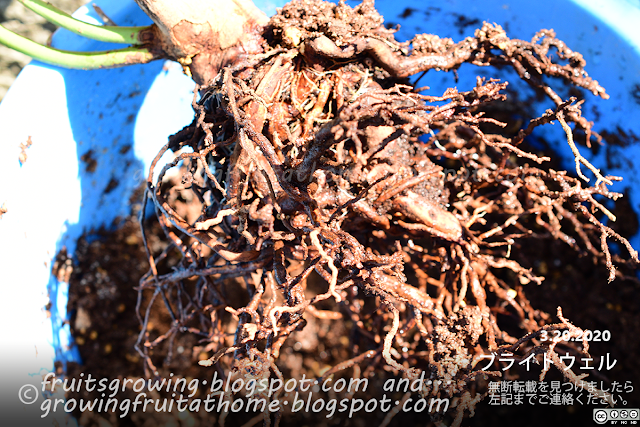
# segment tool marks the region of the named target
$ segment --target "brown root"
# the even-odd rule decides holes
[[[427,35],[417,36],[409,47],[395,41],[368,0],[357,8],[310,1],[289,3],[266,27],[261,56],[223,69],[208,85],[201,86],[196,121],[173,137],[158,155],[149,174],[147,195],[152,201],[168,238],[179,253],[170,273],[159,274],[151,257],[152,269],[142,280],[139,289],[163,300],[175,318],[172,330],[152,340],[145,332],[146,315],[141,315],[143,326],[138,345],[150,371],[154,371],[149,355],[158,344],[179,332],[195,331],[212,354],[202,365],[224,364],[232,376],[245,375],[250,363],[260,362],[259,377],[281,376],[278,365],[286,340],[303,333],[311,319],[327,319],[350,329],[345,351],[350,355],[324,372],[325,377],[352,368],[356,374],[385,367],[413,379],[424,371],[428,379],[444,382],[423,387],[423,395],[460,398],[453,421],[458,423],[485,394],[471,394],[469,385],[481,373],[477,360],[491,354],[547,355],[572,383],[582,380],[557,359],[558,345],[589,354],[571,343],[541,344],[535,340],[542,332],[563,328],[576,335],[582,331],[558,314],[563,323],[549,326],[547,315],[531,308],[521,286],[545,280],[521,265],[515,254],[528,239],[556,239],[608,266],[611,281],[617,273],[612,263],[638,263],[637,253],[623,238],[598,220],[596,210],[612,217],[601,201],[620,197],[606,188],[616,178],[603,175],[578,154],[568,123],[591,130],[574,100],[562,100],[540,79],[543,75],[560,78],[606,98],[604,90],[583,71],[584,61],[546,30],[529,42],[509,39],[500,27],[484,24],[473,37],[456,44]],[[506,83],[479,80],[468,92],[449,89],[440,96],[418,95],[403,77],[430,69],[453,70],[462,63],[513,66],[523,79],[544,90],[557,105],[512,137],[486,130],[505,126],[487,113],[487,106],[503,102]],[[558,119],[576,156],[578,179],[548,166],[551,159],[528,152],[522,144],[535,128]],[[510,336],[498,316],[508,312],[524,338]],[[630,256],[613,256],[606,242],[610,237],[623,244]],[[172,150],[177,157],[153,177],[162,153]],[[587,186],[579,165],[587,167],[598,178],[594,186]],[[553,64],[547,54],[552,46],[569,65]],[[182,183],[168,179],[168,172],[179,169],[185,177]],[[177,208],[179,197],[192,200],[189,212]]]

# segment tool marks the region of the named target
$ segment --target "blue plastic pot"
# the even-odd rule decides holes
[[[50,417],[40,419],[43,396],[29,387],[39,388],[42,376],[54,369],[54,361],[80,360],[68,330],[66,306],[68,284],[51,275],[53,257],[64,247],[73,255],[77,238],[89,230],[111,225],[114,219],[129,213],[129,197],[146,174],[150,161],[170,136],[192,120],[191,103],[194,85],[175,63],[160,61],[145,65],[98,71],[67,70],[32,62],[22,72],[0,105],[0,206],[5,202],[8,212],[0,220],[0,276],[2,280],[0,319],[2,350],[0,354],[2,414],[13,414],[22,422],[34,423],[41,421],[51,426]],[[396,37],[405,40],[422,31],[459,40],[472,33],[484,20],[502,25],[511,37],[530,39],[538,29],[551,28],[574,50],[581,52],[587,60],[587,72],[604,86],[612,98],[605,102],[588,95],[584,114],[596,123],[595,131],[624,132],[630,136],[628,146],[603,146],[596,156],[587,156],[608,174],[625,176],[625,181],[612,189],[627,192],[633,207],[640,213],[640,168],[636,163],[640,138],[640,2],[628,0],[550,0],[530,1],[484,0],[453,0],[425,5],[409,0],[378,0],[377,5],[387,22],[403,25]],[[461,91],[474,87],[476,75],[507,78],[520,90],[528,91],[527,86],[518,82],[514,73],[465,65],[460,70],[457,84],[450,73],[429,72],[420,83],[432,87],[428,93],[441,94],[445,88],[455,84]],[[151,22],[131,0],[97,0],[97,4],[119,25],[143,25]],[[52,46],[70,50],[99,50],[109,46],[80,38],[66,31],[57,31]],[[572,158],[559,125],[545,127],[537,135],[558,143],[557,152],[565,158],[567,168],[572,170]],[[74,16],[95,23],[100,22],[92,7],[82,7]],[[28,160],[22,166],[19,161],[20,145],[30,137],[34,145],[27,149]],[[270,15],[284,1],[256,1]],[[539,115],[552,105],[548,102],[532,106]],[[55,416],[62,426],[68,419],[59,410]],[[637,235],[631,239],[637,249],[640,242]],[[24,404],[35,396],[35,403]],[[585,156],[591,151],[581,148]]]

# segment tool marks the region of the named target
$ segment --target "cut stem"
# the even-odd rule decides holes
[[[47,20],[78,35],[91,39],[107,42],[127,44],[139,44],[140,41],[138,37],[141,31],[147,30],[150,26],[136,26],[128,27],[95,25],[83,22],[62,11],[51,5],[40,0],[17,0],[22,4]]]
[[[48,64],[77,69],[92,69],[109,68],[135,64],[147,63],[162,57],[144,48],[140,48],[130,47],[121,49],[95,52],[76,52],[61,50],[40,45],[26,38],[12,32],[1,26],[0,27],[0,43],[10,48],[25,54],[33,58]]]

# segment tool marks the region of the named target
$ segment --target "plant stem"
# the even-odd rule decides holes
[[[205,84],[215,77],[220,68],[238,61],[241,57],[259,52],[257,40],[261,38],[262,27],[268,23],[269,19],[251,0],[135,0],[140,7],[156,24],[158,30],[153,34],[158,38],[154,41],[169,59],[176,60],[187,67],[194,81],[199,84]]]
[[[0,27],[0,43],[8,47],[48,64],[60,66],[67,68],[84,69],[92,69],[109,68],[134,64],[146,63],[156,59],[160,59],[160,56],[155,54],[144,48],[137,48],[131,47],[115,50],[92,52],[76,52],[61,50],[40,45],[26,38],[12,32],[1,26]]]
[[[148,26],[127,27],[111,26],[103,26],[86,23],[79,20],[47,3],[40,0],[17,0],[22,4],[47,20],[57,25],[84,37],[105,42],[129,44],[137,44],[140,42],[138,36],[140,32],[149,28]]]

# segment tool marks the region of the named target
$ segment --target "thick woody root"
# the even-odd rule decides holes
[[[336,375],[349,368],[360,377],[386,365],[408,377],[444,381],[444,385],[423,387],[423,396],[460,397],[455,423],[483,397],[469,393],[469,385],[481,371],[476,362],[482,356],[503,351],[556,355],[559,347],[577,347],[568,342],[542,348],[535,340],[550,316],[533,309],[524,295],[523,285],[545,280],[520,265],[513,256],[527,239],[555,239],[607,266],[613,281],[616,263],[638,262],[637,255],[625,239],[598,220],[597,210],[614,219],[601,200],[620,197],[606,188],[616,177],[603,176],[581,156],[572,139],[571,123],[591,133],[575,100],[559,100],[541,76],[558,77],[604,96],[604,90],[583,71],[584,61],[547,31],[539,33],[531,43],[508,39],[501,28],[486,24],[472,37],[458,43],[428,35],[417,36],[409,45],[396,42],[369,1],[354,9],[320,2],[293,2],[272,19],[265,33],[264,56],[223,69],[210,84],[201,88],[194,122],[173,137],[154,160],[147,191],[173,250],[180,254],[170,273],[158,274],[156,267],[170,252],[151,260],[152,269],[141,281],[139,293],[154,292],[174,315],[173,329],[154,339],[145,332],[146,318],[140,306],[143,327],[138,346],[153,373],[150,355],[159,343],[181,333],[196,333],[213,355],[201,365],[224,364],[234,377],[270,378],[282,376],[280,356],[288,338],[301,336],[310,318],[344,323],[349,338],[345,347],[351,358],[336,364],[323,375]],[[487,115],[486,107],[504,101],[506,83],[480,80],[470,91],[448,90],[440,97],[417,94],[403,77],[431,69],[453,70],[462,63],[514,66],[522,78],[544,91],[557,105],[512,137],[485,130],[506,125]],[[556,120],[560,122],[576,155],[578,178],[548,167],[548,160],[520,147],[535,128]],[[497,316],[508,311],[525,338],[519,339],[506,333]],[[609,250],[608,238],[623,244],[630,255],[627,260]],[[177,156],[153,178],[160,157],[171,149]],[[587,186],[580,164],[595,173],[596,185]],[[552,46],[568,65],[553,64],[547,54]],[[181,182],[168,180],[168,172],[178,170],[183,174]],[[230,287],[242,289],[242,298],[231,301]],[[579,329],[563,320],[563,325],[575,332]],[[566,374],[571,381],[581,380],[570,371]],[[248,371],[246,366],[257,361],[258,368]]]

